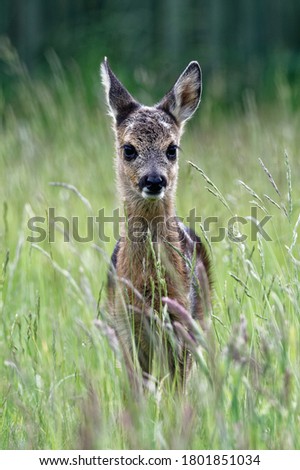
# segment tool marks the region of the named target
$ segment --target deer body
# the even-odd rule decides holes
[[[150,374],[158,327],[153,317],[153,311],[161,321],[163,308],[163,297],[173,299],[196,319],[203,322],[204,307],[201,289],[209,279],[209,261],[200,239],[177,219],[175,211],[175,196],[177,183],[178,165],[177,155],[184,122],[189,119],[197,108],[201,97],[201,71],[197,62],[191,62],[179,78],[172,89],[156,106],[148,107],[138,104],[113,74],[106,59],[102,65],[102,77],[106,92],[108,105],[113,118],[116,141],[117,159],[116,163],[117,177],[117,184],[124,206],[126,221],[122,228],[121,238],[117,244],[112,259],[112,267],[109,277],[109,305],[120,341],[131,356],[136,347],[139,362],[144,372]],[[170,345],[168,340],[162,350],[167,359],[168,369],[172,375],[178,370],[182,379],[189,368],[190,356],[184,342],[178,338],[175,347]],[[169,312],[171,323],[175,325],[175,320],[180,323],[180,319]],[[200,289],[195,287],[198,282]]]

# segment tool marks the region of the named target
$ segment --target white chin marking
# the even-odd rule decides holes
[[[165,193],[165,191],[163,188],[160,193],[156,194],[152,194],[148,192],[144,189],[143,188],[142,195],[144,199],[154,200],[158,200],[162,199]]]

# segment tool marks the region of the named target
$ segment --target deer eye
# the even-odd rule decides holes
[[[166,154],[167,158],[172,161],[176,160],[177,156],[177,146],[175,145],[169,145],[168,150],[167,148]]]
[[[136,158],[138,154],[134,146],[129,144],[125,144],[127,145],[124,145],[123,150],[125,160],[130,161]]]

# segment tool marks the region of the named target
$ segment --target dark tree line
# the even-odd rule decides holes
[[[154,71],[165,66],[177,70],[193,57],[198,58],[208,73],[230,74],[233,80],[245,84],[255,82],[273,66],[281,66],[292,77],[300,73],[300,0],[79,0],[1,0],[0,9],[0,34],[9,37],[24,61],[33,69],[44,57],[46,51],[50,48],[54,48],[60,57],[73,57],[88,64],[99,59],[103,54],[107,54],[113,62],[118,62],[119,69],[127,70],[139,66]]]

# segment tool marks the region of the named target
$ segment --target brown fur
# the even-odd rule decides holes
[[[174,205],[178,170],[178,160],[167,159],[166,153],[170,145],[179,145],[184,123],[194,112],[199,104],[201,93],[201,73],[199,65],[195,62],[191,62],[179,78],[170,92],[155,107],[147,107],[137,103],[115,76],[105,60],[102,66],[102,78],[106,89],[108,105],[113,118],[116,141],[117,159],[116,164],[118,189],[123,203],[127,221],[122,228],[122,236],[114,252],[109,284],[109,306],[118,335],[124,347],[132,354],[136,347],[139,362],[144,372],[150,373],[159,323],[153,326],[153,318],[162,319],[162,296],[174,299],[196,319],[203,323],[204,311],[209,305],[209,260],[200,239],[180,223],[176,217]],[[178,337],[177,344],[172,350],[169,340],[165,349],[168,370],[174,375],[178,367],[183,378],[190,363],[190,353]],[[166,187],[156,199],[145,197],[140,185],[141,179],[150,174],[159,175],[166,179]],[[124,157],[124,148],[127,144],[135,147],[137,157],[129,162]],[[195,257],[193,274],[190,267]],[[171,322],[175,320],[170,312]]]

